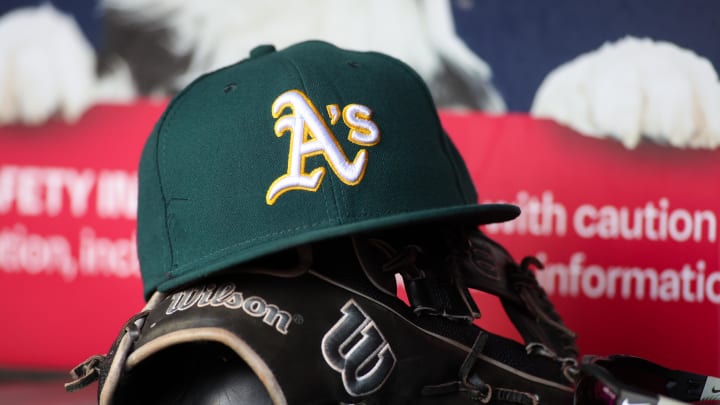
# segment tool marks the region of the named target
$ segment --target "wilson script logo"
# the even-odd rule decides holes
[[[396,357],[389,344],[379,330],[375,323],[353,300],[349,300],[341,309],[343,315],[337,323],[324,335],[322,342],[322,352],[325,360],[333,369],[341,374],[344,387],[349,394],[356,397],[373,393],[383,386],[396,364]]]
[[[241,310],[246,314],[252,317],[261,319],[266,324],[273,327],[277,331],[284,335],[288,333],[288,329],[292,320],[292,315],[288,312],[281,310],[275,305],[267,303],[262,297],[256,296],[244,297],[243,293],[236,290],[235,284],[229,282],[216,287],[213,283],[199,288],[193,288],[176,293],[170,297],[171,302],[165,313],[169,315],[195,307],[222,307],[234,310]]]

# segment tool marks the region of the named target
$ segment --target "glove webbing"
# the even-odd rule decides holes
[[[530,256],[526,257],[518,264],[504,247],[487,237],[479,231],[473,229],[466,237],[465,249],[453,251],[453,267],[458,267],[468,286],[475,289],[491,293],[499,297],[509,317],[525,340],[529,342],[538,342],[564,357],[577,357],[576,334],[565,326],[546,293],[539,284],[531,268],[543,269],[543,265],[537,258]],[[556,333],[548,333],[554,329]]]
[[[410,244],[393,253],[392,257],[382,265],[382,271],[391,274],[397,273],[401,274],[410,304],[415,314],[420,315],[442,316],[449,319],[460,320],[471,322],[480,317],[480,312],[471,296],[469,291],[462,282],[458,272],[440,272],[432,270],[435,263],[422,263],[427,257],[419,245]]]

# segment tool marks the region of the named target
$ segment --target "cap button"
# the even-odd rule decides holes
[[[255,58],[268,54],[275,52],[276,50],[275,46],[271,45],[259,45],[251,50],[250,52],[250,56],[251,58]]]

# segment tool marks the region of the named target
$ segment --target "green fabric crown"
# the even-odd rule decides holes
[[[442,128],[428,89],[418,75],[404,63],[383,54],[347,51],[323,42],[304,42],[277,52],[272,46],[261,46],[252,51],[250,58],[198,78],[172,100],[147,141],[141,159],[139,173],[138,250],[146,298],[155,290],[166,291],[239,263],[286,248],[321,239],[420,221],[456,219],[478,224],[505,221],[518,216],[518,207],[500,204],[477,205],[475,191],[463,161]]]

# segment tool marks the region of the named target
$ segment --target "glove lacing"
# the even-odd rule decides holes
[[[470,351],[465,358],[458,372],[458,380],[440,384],[424,386],[421,392],[423,396],[430,396],[445,395],[458,392],[468,395],[471,400],[485,404],[494,399],[502,403],[508,403],[524,405],[537,405],[539,399],[537,395],[531,393],[500,387],[493,387],[484,381],[472,370],[488,339],[488,335],[485,331],[480,331]]]

